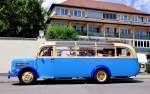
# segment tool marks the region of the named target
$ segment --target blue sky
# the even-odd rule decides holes
[[[122,3],[135,8],[143,11],[146,12],[150,13],[150,0],[96,0],[99,1],[113,2],[116,3]],[[43,7],[47,9],[49,8],[51,4],[55,2],[56,3],[60,3],[66,0],[44,0]]]

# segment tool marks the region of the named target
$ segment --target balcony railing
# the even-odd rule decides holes
[[[128,35],[130,34],[122,34],[121,32],[120,37],[121,38],[133,38],[133,35],[132,34]]]
[[[88,35],[91,36],[104,37],[104,33],[100,32],[101,33],[93,32],[88,32]]]
[[[142,35],[144,36],[140,35],[142,36],[135,36],[136,39],[141,39],[150,40],[150,36]]]
[[[77,30],[78,34],[83,36],[87,36],[87,31],[81,31]]]
[[[100,33],[96,32],[90,32],[92,31],[87,32],[86,30],[83,31],[77,31],[79,35],[84,36],[91,36],[102,37],[106,36],[105,37],[117,38],[123,38],[132,39],[133,38],[133,34],[122,34],[121,32],[120,37],[119,37],[119,33],[109,33],[105,32],[105,35],[103,31],[99,32]],[[150,36],[143,35],[142,37],[142,35],[140,36],[135,35],[135,39],[141,39],[150,40]]]
[[[117,33],[105,33],[105,36],[108,37],[119,38],[119,34]]]

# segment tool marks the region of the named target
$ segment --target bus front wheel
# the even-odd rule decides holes
[[[24,71],[20,74],[19,79],[19,81],[23,84],[31,84],[35,82],[36,80],[35,73],[33,71],[29,70],[30,71]]]
[[[110,81],[110,77],[108,73],[105,69],[98,69],[95,74],[95,80],[99,83],[108,83]]]

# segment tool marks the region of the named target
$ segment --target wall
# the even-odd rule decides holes
[[[34,58],[35,57],[39,47],[41,43],[45,42],[44,41],[39,39],[40,40],[36,39],[31,39],[15,38],[0,38],[0,73],[6,73],[8,72],[10,68],[10,64],[13,59],[18,58],[32,58],[32,57]]]

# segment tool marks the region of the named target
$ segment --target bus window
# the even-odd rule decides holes
[[[39,55],[40,56],[52,56],[53,49],[51,48],[53,47],[43,47],[40,52]]]
[[[95,56],[96,54],[95,55],[95,51],[94,47],[79,47],[79,49],[77,51],[77,56]]]
[[[129,49],[127,48],[117,48],[117,56],[131,56],[131,53]]]
[[[104,50],[103,48],[104,56],[115,56],[115,50],[112,48],[105,48]]]
[[[115,49],[112,47],[113,48],[109,47],[110,48],[106,47],[97,47],[97,56],[115,56]]]
[[[103,50],[102,49],[98,49],[97,52],[97,56],[101,56],[99,57],[103,56]]]
[[[59,56],[76,56],[75,50],[74,47],[69,47],[61,46],[57,46],[56,49],[56,55]]]

